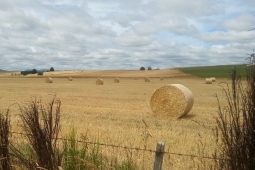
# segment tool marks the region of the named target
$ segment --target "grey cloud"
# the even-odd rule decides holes
[[[220,1],[202,0],[198,0],[190,2],[188,2],[185,0],[177,0],[179,1],[173,0],[159,0],[157,1],[151,1],[150,5],[149,3],[151,9],[153,10],[155,9],[159,11],[160,12],[166,12],[177,15],[178,16],[185,16],[189,17],[193,15],[194,16],[203,16],[218,15],[223,13],[224,11],[224,9],[219,5],[217,4],[220,4]]]
[[[237,0],[233,3],[222,1],[199,0],[189,3],[183,0],[144,0],[140,1],[134,0],[113,1],[93,0],[84,1],[80,0],[71,1],[49,0],[40,1],[26,0],[2,0],[0,4],[0,69],[12,70],[38,68],[36,69],[53,67],[57,69],[138,69],[142,66],[156,68],[164,68],[180,66],[207,65],[236,62],[242,62],[242,56],[254,48],[254,32],[241,31],[243,28],[252,26],[248,23],[254,23],[254,11],[249,5],[254,2],[247,0]],[[235,5],[242,3],[242,9]]]
[[[113,42],[122,46],[141,46],[148,45],[156,38],[152,35],[144,35],[138,34],[135,32],[131,31],[127,31],[125,32],[121,35],[113,39]]]
[[[207,33],[203,35],[201,35],[201,39],[204,41],[209,42],[245,42],[243,43],[251,42],[249,43],[253,42],[254,38],[253,37],[255,36],[255,32],[249,31],[235,32],[237,31],[222,32],[224,31],[214,31],[216,32]]]
[[[105,17],[101,19],[109,20],[114,23],[117,23],[123,27],[127,27],[132,26],[132,24],[136,22],[140,22],[144,20],[145,18],[142,16],[136,14],[125,12],[111,12]]]
[[[230,30],[239,31],[243,31],[252,30],[250,29],[255,28],[255,16],[250,14],[244,14],[237,16],[238,17],[228,19],[222,22],[222,26],[227,29]]]

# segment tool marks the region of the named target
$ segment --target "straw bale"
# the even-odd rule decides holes
[[[72,81],[73,80],[72,77],[68,77],[68,81]]]
[[[138,78],[136,77],[133,79],[138,80]]]
[[[212,79],[210,78],[206,78],[205,83],[208,84],[212,84]]]
[[[213,83],[214,81],[215,83],[216,79],[215,77],[211,77]]]
[[[48,83],[52,83],[53,81],[51,77],[49,77],[45,79],[45,82]]]
[[[150,82],[150,78],[148,77],[146,77],[144,78],[145,82]]]
[[[103,85],[104,82],[103,79],[99,78],[96,80],[96,84],[99,85]]]
[[[120,79],[119,81],[119,78],[114,78],[114,82],[117,83],[119,83]]]
[[[160,79],[161,81],[165,79],[163,78],[162,76]]]
[[[180,84],[169,84],[161,87],[155,90],[151,97],[150,104],[152,112],[159,118],[174,120],[189,113],[193,106],[194,100],[193,93],[186,87]]]

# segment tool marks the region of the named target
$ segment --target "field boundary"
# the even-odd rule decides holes
[[[172,155],[184,157],[189,157],[203,159],[218,161],[229,161],[229,159],[223,158],[218,158],[207,156],[203,156],[191,154],[178,153],[174,152],[168,152],[164,150],[165,144],[164,142],[158,142],[155,150],[137,147],[131,147],[123,146],[112,144],[108,144],[97,142],[86,141],[78,140],[73,140],[65,138],[53,138],[63,141],[74,141],[78,143],[84,143],[92,145],[98,145],[106,147],[119,148],[123,149],[141,151],[145,152],[149,152],[155,154],[154,165],[154,169],[152,170],[161,170],[164,157],[164,155]],[[16,132],[12,131],[11,134],[16,134],[24,136],[27,136],[31,134],[28,134],[20,132]]]

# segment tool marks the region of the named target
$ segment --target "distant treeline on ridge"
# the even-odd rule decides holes
[[[33,69],[31,70],[21,71],[22,76],[23,75],[34,74],[43,75],[43,72],[54,71],[54,68],[52,67],[48,70],[48,69],[39,70]]]

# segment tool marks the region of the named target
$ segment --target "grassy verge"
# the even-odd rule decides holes
[[[204,78],[208,77],[225,78],[230,78],[231,69],[232,71],[235,66],[237,70],[241,77],[246,77],[246,66],[244,65],[222,65],[220,66],[207,66],[195,67],[191,67],[179,68],[179,70],[187,74],[192,74],[192,75]]]
[[[0,143],[2,147],[0,147],[0,170],[10,168],[9,158],[12,158],[12,166],[20,167],[20,169],[25,169],[34,170],[39,169],[46,170],[54,170],[58,169],[71,170],[137,170],[141,169],[136,165],[135,158],[129,155],[120,158],[119,153],[113,153],[113,156],[107,152],[103,152],[98,138],[95,142],[87,142],[87,134],[78,139],[78,135],[74,128],[70,132],[65,138],[59,138],[58,135],[60,131],[60,111],[61,101],[55,98],[55,95],[51,101],[45,105],[39,100],[34,99],[26,106],[20,107],[22,124],[25,140],[21,143],[17,142],[10,143],[11,153],[8,152],[6,145],[8,145],[9,138],[8,134],[10,126],[8,112],[5,117],[0,111]],[[6,163],[4,164],[4,159]]]

